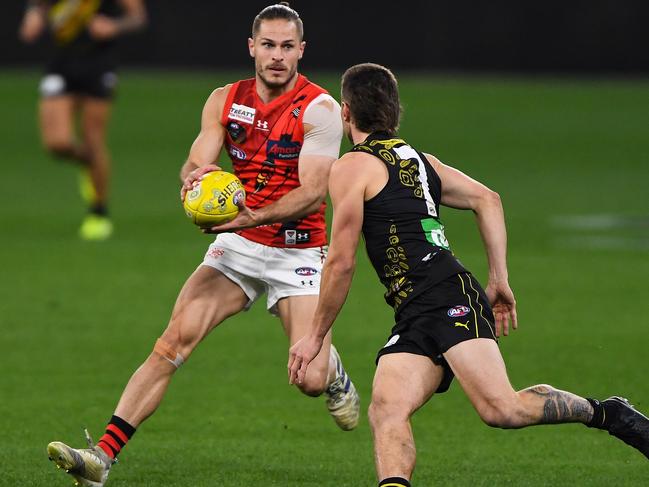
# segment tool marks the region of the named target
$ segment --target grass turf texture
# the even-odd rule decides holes
[[[211,90],[238,75],[206,74],[123,73],[110,133],[115,175],[111,209],[116,229],[114,238],[100,245],[79,241],[76,232],[84,210],[77,194],[76,169],[52,160],[39,147],[35,113],[37,73],[0,72],[2,159],[0,222],[2,370],[0,377],[0,446],[5,458],[0,485],[42,486],[71,485],[71,481],[46,461],[45,445],[55,439],[81,447],[83,425],[99,437],[129,376],[147,354],[165,326],[179,288],[198,263],[211,238],[201,234],[184,216],[178,197],[178,170],[198,129],[202,104]],[[520,330],[500,342],[512,382],[518,388],[545,382],[580,394],[603,398],[615,393],[625,395],[648,413],[649,403],[645,369],[649,330],[645,278],[649,273],[648,110],[649,83],[638,81],[517,80],[405,77],[400,79],[405,115],[401,133],[411,143],[474,176],[501,194],[506,210],[510,241],[510,281],[518,297]],[[259,306],[228,321],[208,337],[174,379],[159,411],[140,428],[112,473],[109,485],[148,486],[346,486],[375,485],[370,436],[365,412],[356,432],[341,433],[327,415],[323,401],[303,397],[286,384],[286,344],[279,322]],[[434,398],[413,418],[419,456],[414,485],[490,486],[495,485],[642,485],[649,479],[649,465],[642,455],[604,433],[573,424],[505,432],[484,427],[456,383],[448,394]],[[391,311],[382,301],[382,290],[361,250],[353,288],[335,329],[335,341],[362,397],[364,411],[368,405],[376,350],[386,342],[391,324]],[[484,284],[487,266],[472,214],[447,209],[442,215],[453,250]],[[614,215],[589,227],[575,224],[585,215]],[[311,76],[337,94],[337,77]]]

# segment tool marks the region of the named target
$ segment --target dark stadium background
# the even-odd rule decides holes
[[[598,398],[621,393],[647,413],[649,405],[646,368],[649,332],[646,278],[649,273],[649,28],[649,2],[624,0],[371,2],[292,2],[304,17],[308,47],[300,70],[338,96],[341,70],[356,62],[373,61],[390,66],[398,75],[405,114],[401,133],[408,141],[479,179],[502,195],[508,225],[510,281],[518,299],[520,329],[499,343],[516,388],[540,382]],[[78,240],[77,229],[84,212],[77,188],[77,170],[46,155],[40,146],[36,115],[38,85],[48,46],[21,46],[15,36],[24,5],[21,0],[2,1],[0,28],[0,446],[3,456],[0,486],[68,486],[72,481],[46,461],[45,445],[53,439],[83,446],[83,426],[99,437],[126,382],[165,327],[180,286],[201,260],[211,238],[200,233],[185,217],[178,199],[178,171],[197,132],[203,103],[213,88],[254,73],[246,48],[252,18],[267,2],[245,1],[148,0],[149,30],[125,40],[119,86],[109,136],[114,164],[111,212],[116,228],[114,238],[96,245]],[[259,304],[213,331],[177,374],[158,412],[139,429],[112,472],[107,487],[251,487],[367,487],[375,485],[370,431],[365,413],[356,431],[342,434],[327,415],[322,401],[303,397],[286,384],[286,340],[277,321]],[[419,459],[413,483],[418,486],[647,486],[647,459],[607,434],[574,425],[533,428],[515,432],[490,429],[483,425],[456,383],[449,392],[431,401],[413,417]],[[354,285],[334,330],[336,344],[361,395],[363,410],[368,406],[376,351],[385,343],[393,319],[363,249],[359,251]],[[484,284],[487,274],[485,256],[472,213],[445,209],[442,215],[453,250]]]
[[[299,0],[291,3],[300,13],[306,25],[306,40],[313,39],[304,62],[304,69],[339,69],[361,61],[377,61],[394,68],[476,71],[646,73],[649,69],[649,28],[649,2],[641,0],[565,0],[532,1],[508,0],[400,1],[335,1],[320,2]],[[168,67],[248,68],[245,40],[253,17],[268,2],[258,1],[225,2],[210,0],[148,0],[151,27],[125,50],[122,57],[128,65]],[[17,22],[24,7],[20,0],[3,1],[3,13],[0,17],[0,65],[27,65],[43,59],[43,51],[20,45],[15,36]]]

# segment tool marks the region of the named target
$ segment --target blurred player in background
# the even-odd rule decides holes
[[[115,71],[117,66],[116,37],[141,29],[146,25],[147,16],[143,0],[30,0],[19,31],[20,39],[32,44],[48,27],[56,45],[53,57],[40,84],[41,99],[39,108],[40,124],[43,144],[51,154],[81,164],[80,184],[81,194],[90,208],[79,230],[80,237],[87,240],[104,240],[112,234],[113,226],[108,216],[108,198],[110,171],[110,157],[106,142],[107,125],[117,79]],[[79,138],[74,132],[78,118]]]
[[[256,76],[214,90],[203,108],[201,129],[181,170],[182,196],[208,172],[220,169],[215,164],[223,148],[227,151],[247,193],[247,203],[232,222],[213,229],[219,235],[207,251],[202,264],[189,278],[180,293],[167,328],[155,345],[152,353],[130,379],[103,436],[95,446],[90,440],[88,449],[73,449],[58,441],[48,444],[48,456],[80,481],[102,486],[115,458],[139,425],[157,409],[173,375],[207,334],[228,317],[248,308],[266,292],[268,309],[279,316],[291,345],[303,336],[317,304],[321,269],[326,256],[325,198],[330,167],[339,154],[342,130],[339,105],[327,92],[298,73],[297,68],[305,47],[302,22],[297,13],[284,3],[266,7],[254,20],[248,51],[255,61]],[[300,385],[301,391],[310,396],[325,394],[327,408],[338,426],[345,431],[355,428],[359,417],[359,398],[335,348],[331,344],[331,334],[326,334],[323,349]],[[251,347],[264,345],[251,342]]]
[[[605,430],[649,456],[649,419],[635,410],[624,398],[612,397],[603,401],[587,399],[542,383],[516,392],[510,383],[496,340],[501,331],[507,336],[510,323],[517,328],[516,303],[508,281],[505,220],[499,196],[480,183],[433,157],[416,150],[397,136],[401,110],[396,79],[388,69],[371,63],[348,68],[342,79],[342,111],[345,133],[355,146],[332,166],[329,186],[334,212],[330,253],[323,270],[320,298],[309,333],[289,350],[289,381],[300,385],[312,359],[316,356],[345,300],[351,284],[358,241],[362,232],[368,255],[382,283],[386,286],[385,300],[394,308],[396,323],[387,342],[378,353],[369,417],[374,437],[376,468],[381,486],[408,487],[415,464],[415,445],[409,418],[436,393],[446,392],[454,375],[484,422],[493,427],[518,428],[539,424],[578,423]],[[440,205],[474,211],[489,261],[489,282],[485,290],[451,253],[439,215]]]

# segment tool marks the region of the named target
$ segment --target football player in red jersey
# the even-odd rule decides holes
[[[74,449],[60,442],[49,443],[49,457],[81,481],[102,486],[115,458],[139,425],[157,409],[173,375],[207,334],[228,317],[246,309],[266,292],[268,309],[279,317],[291,345],[302,337],[317,305],[321,270],[327,251],[324,205],[330,168],[339,155],[342,127],[339,105],[327,92],[298,73],[297,67],[305,49],[302,21],[294,10],[284,3],[266,7],[255,18],[249,43],[250,54],[255,60],[256,78],[236,82],[217,89],[210,95],[203,109],[201,129],[181,170],[182,187],[181,197],[206,173],[219,169],[216,163],[222,148],[230,154],[235,172],[245,186],[248,200],[234,221],[211,230],[219,235],[206,253],[203,262],[189,278],[180,293],[167,328],[154,345],[153,351],[130,379],[102,438],[87,449]],[[318,396],[324,393],[329,411],[340,428],[350,431],[359,423],[359,397],[328,334],[321,353],[314,360],[300,388],[307,395]]]

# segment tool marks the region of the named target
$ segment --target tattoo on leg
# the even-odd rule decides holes
[[[520,393],[528,393],[543,399],[543,410],[537,424],[550,424],[576,422],[587,423],[593,418],[593,411],[592,407],[588,401],[574,394],[556,389],[548,385],[535,385],[524,390]]]

